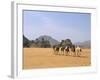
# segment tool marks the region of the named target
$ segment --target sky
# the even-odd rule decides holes
[[[23,32],[24,36],[25,36],[30,40],[34,40],[40,36],[42,35],[46,35],[50,36],[55,39],[59,41],[66,39],[71,39],[72,42],[81,42],[86,41],[91,39],[91,14],[89,13],[84,13],[68,12],[59,12],[43,11],[34,11],[24,10],[23,13],[23,26],[24,34]]]

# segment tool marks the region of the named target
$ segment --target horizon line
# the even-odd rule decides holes
[[[46,36],[50,37],[55,40],[59,42],[61,42],[63,40],[70,39],[72,43],[83,42],[88,41],[92,41],[88,39],[89,40],[79,41],[75,41],[75,42],[71,40],[73,39],[67,38],[64,39],[58,40],[51,36],[47,35],[41,35],[34,39],[30,39],[28,38],[23,34],[24,37],[31,41],[32,40],[36,40],[38,38],[42,36]]]

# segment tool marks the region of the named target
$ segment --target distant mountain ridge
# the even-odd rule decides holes
[[[30,40],[25,36],[23,34],[23,46],[26,47],[33,47],[31,46],[35,47],[39,47],[43,45],[42,42],[42,40],[47,41],[49,41],[49,43],[45,43],[47,42],[43,43],[47,45],[45,46],[49,45],[50,42],[50,46],[53,47],[54,45],[58,45],[60,42],[53,38],[49,36],[45,35],[40,36],[34,40]],[[37,44],[37,39],[39,42]]]
[[[86,41],[74,43],[76,45],[80,46],[84,48],[91,48],[91,40],[88,40]]]
[[[46,35],[41,35],[43,36],[39,36],[39,37],[34,40],[33,41],[36,42],[36,39],[38,39],[41,43],[43,38],[45,41],[49,41],[52,48],[53,45],[57,45],[61,43],[61,42],[58,41],[50,36]],[[91,41],[89,40],[86,41],[73,43],[75,45],[77,45],[83,48],[91,48]],[[27,37],[23,36],[23,43],[25,47],[26,45],[26,47],[31,45],[29,44],[35,44],[34,45],[36,44],[32,43],[32,40],[29,40]]]
[[[43,40],[41,39],[48,40],[50,42],[51,46],[59,44],[60,42],[55,39],[51,37],[46,35],[43,35],[37,38],[37,39],[41,41]]]

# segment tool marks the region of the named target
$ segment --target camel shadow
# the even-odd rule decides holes
[[[88,58],[88,56],[77,56],[80,58]]]

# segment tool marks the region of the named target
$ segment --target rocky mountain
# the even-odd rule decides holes
[[[29,41],[28,38],[26,38],[23,34],[23,42],[28,42]]]
[[[29,38],[26,38],[23,34],[23,47],[29,47],[30,45],[30,40],[27,39]]]
[[[55,39],[51,37],[46,35],[43,35],[37,38],[37,39],[41,41],[42,39],[47,40],[50,42],[51,46],[59,44],[60,42]]]
[[[84,48],[91,48],[91,41],[89,40],[87,41],[74,43],[76,45],[80,46]]]

